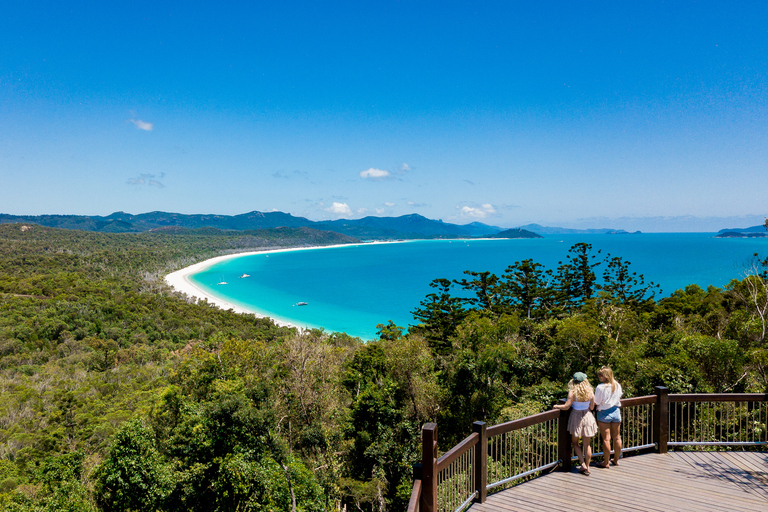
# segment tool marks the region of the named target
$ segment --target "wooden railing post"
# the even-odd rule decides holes
[[[412,472],[414,485],[412,491],[407,510],[407,512],[419,512],[419,506],[421,498],[422,463],[417,463],[412,465]]]
[[[667,453],[668,449],[667,445],[669,438],[669,389],[663,386],[655,386],[655,392],[657,399],[654,414],[654,438],[657,444],[657,453]]]
[[[567,431],[568,421],[570,413],[570,409],[568,410],[561,410],[558,422],[558,458],[562,462],[561,467],[561,471],[570,471],[572,466],[571,461],[572,452],[571,437],[570,433]],[[560,402],[561,405],[565,403],[567,399],[561,399]]]
[[[437,512],[437,427],[436,423],[427,423],[422,428],[422,493],[420,505],[420,512]]]
[[[488,447],[488,441],[486,431],[486,422],[476,421],[473,425],[473,432],[478,433],[479,437],[479,441],[475,448],[475,459],[474,464],[475,478],[478,494],[476,498],[476,502],[481,503],[485,503],[487,496],[487,469]]]

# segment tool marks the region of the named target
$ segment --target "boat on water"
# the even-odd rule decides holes
[[[298,302],[298,303],[294,305],[298,306],[304,306],[308,305],[308,302]]]
[[[217,283],[217,285],[225,285],[229,284],[225,281],[220,281],[222,282]]]
[[[250,275],[245,273],[240,276],[241,280],[242,278],[246,278],[250,277]]]

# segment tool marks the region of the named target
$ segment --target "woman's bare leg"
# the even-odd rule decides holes
[[[585,464],[588,469],[591,461],[592,452],[591,441],[592,437],[582,437],[583,450],[584,454]]]
[[[620,430],[621,424],[620,422],[610,423],[610,429],[614,444],[614,464],[617,465],[620,458],[623,446],[622,441],[620,434]]]
[[[609,463],[611,456],[611,437],[612,439],[611,430],[611,423],[598,422],[599,429],[601,434],[601,438],[603,451],[603,467],[607,468],[611,466]]]
[[[572,436],[572,445],[578,457],[579,461],[582,466],[584,465],[584,456],[581,447],[579,443],[579,438],[576,436]]]

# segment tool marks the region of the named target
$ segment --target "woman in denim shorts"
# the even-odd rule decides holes
[[[622,442],[620,434],[621,419],[620,402],[622,391],[621,385],[615,379],[612,370],[608,367],[602,367],[597,374],[600,382],[595,391],[595,403],[597,410],[597,420],[602,439],[603,453],[603,462],[596,464],[596,466],[607,469],[612,465],[618,466],[622,448]],[[613,440],[614,448],[613,462],[611,459],[611,440]]]

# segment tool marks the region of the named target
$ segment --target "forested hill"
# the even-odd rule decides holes
[[[174,227],[194,229],[208,227],[224,230],[243,230],[266,229],[281,227],[309,227],[365,239],[379,239],[455,238],[483,236],[498,233],[502,229],[476,222],[464,225],[451,224],[414,214],[397,217],[367,217],[360,219],[316,222],[281,212],[253,212],[234,216],[220,215],[190,215],[162,212],[153,212],[136,215],[120,212],[105,216],[56,215],[22,216],[0,214],[0,223],[31,223],[51,227],[113,233],[134,233]]]
[[[575,244],[555,269],[530,260],[512,262],[502,275],[471,268],[460,281],[435,277],[430,294],[413,306],[414,326],[398,326],[382,318],[379,340],[365,344],[344,334],[279,328],[271,322],[193,302],[169,289],[162,279],[168,272],[221,253],[277,247],[343,242],[348,238],[301,227],[248,232],[167,228],[160,232],[116,234],[57,229],[24,223],[0,226],[0,511],[294,511],[341,511],[387,512],[404,510],[410,494],[412,466],[420,457],[419,429],[424,422],[437,421],[442,446],[451,446],[468,434],[474,420],[494,424],[547,410],[567,393],[566,381],[576,371],[584,371],[594,383],[600,365],[612,366],[628,397],[649,394],[655,385],[665,385],[673,392],[768,392],[766,261],[756,261],[756,273],[723,289],[690,286],[656,302],[652,286],[618,255],[597,256],[588,244]]]
[[[544,238],[537,234],[527,230],[520,228],[505,230],[493,235],[489,235],[488,238]]]

